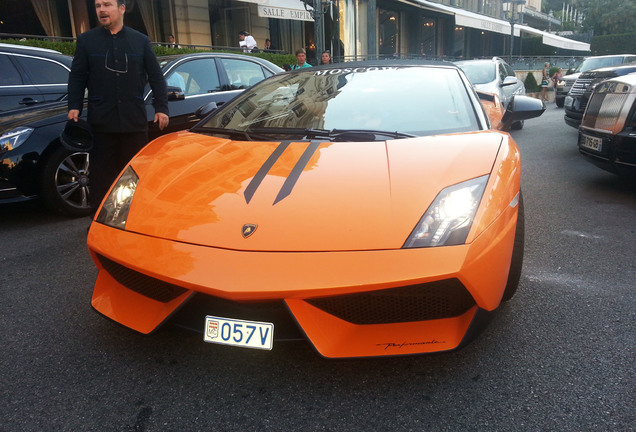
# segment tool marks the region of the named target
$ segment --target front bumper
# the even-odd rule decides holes
[[[636,179],[636,134],[632,132],[622,132],[616,135],[596,132],[585,129],[580,131],[578,141],[579,152],[590,162],[603,169],[626,178]],[[602,139],[602,143],[600,151],[594,150],[583,146],[583,139],[584,135],[595,137]]]
[[[484,311],[492,311],[498,307],[506,284],[513,247],[517,208],[509,208],[471,244],[448,247],[375,251],[300,253],[272,253],[226,250],[168,241],[110,228],[97,223],[92,224],[88,239],[89,249],[99,271],[91,303],[97,311],[126,326],[145,334],[151,333],[170,317],[188,320],[202,332],[204,314],[255,320],[276,321],[276,339],[291,339],[303,334],[324,357],[348,357],[398,355],[452,350],[457,348],[465,339],[475,319],[481,319]],[[404,310],[411,299],[425,305],[409,312]],[[208,305],[194,313],[197,303]],[[291,317],[281,328],[279,322]],[[293,320],[300,331],[294,332]]]

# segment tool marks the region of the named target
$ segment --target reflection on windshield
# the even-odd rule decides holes
[[[261,134],[264,128],[309,129],[370,130],[393,131],[418,135],[469,131],[478,129],[476,116],[463,81],[455,69],[442,67],[393,67],[389,68],[365,67],[343,69],[319,70],[277,76],[237,98],[209,120],[203,127],[232,129],[242,131],[257,129]]]

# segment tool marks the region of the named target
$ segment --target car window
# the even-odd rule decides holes
[[[69,71],[61,65],[55,62],[43,59],[28,57],[18,57],[17,59],[29,73],[35,84],[66,84],[68,80]]]
[[[231,89],[245,89],[259,82],[265,78],[265,75],[262,68],[259,64],[249,61],[223,58],[221,61],[227,73]]]
[[[7,55],[0,55],[0,86],[19,85],[23,84],[23,81],[18,70],[15,67]]]
[[[221,86],[216,66],[215,60],[210,58],[203,59],[195,59],[180,64],[170,72],[167,78],[167,85],[176,86],[182,88],[186,96],[211,93],[221,91]]]
[[[498,66],[499,80],[502,81],[506,78],[507,74],[508,75],[504,65],[503,64],[499,64]]]
[[[496,80],[496,69],[493,62],[468,62],[466,63],[458,63],[459,66],[464,72],[472,84],[485,84]]]
[[[504,66],[507,73],[507,76],[511,76],[514,77],[516,76],[514,72],[514,71],[511,66],[506,63],[505,62]]]
[[[605,67],[615,66],[630,61],[629,58],[626,58],[619,56],[615,57],[588,58],[576,68],[575,72],[585,72],[589,70],[597,69]]]

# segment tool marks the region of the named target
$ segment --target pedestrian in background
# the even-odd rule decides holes
[[[77,121],[83,108],[84,92],[88,89],[87,119],[93,134],[93,147],[90,153],[90,193],[89,200],[92,218],[102,199],[118,175],[133,156],[148,143],[148,125],[144,100],[144,89],[148,81],[153,91],[154,120],[162,131],[169,124],[166,83],[149,39],[146,35],[124,26],[125,0],[96,0],[95,5],[99,26],[78,36],[68,84],[68,119]]]
[[[562,68],[558,68],[558,70],[552,75],[551,79],[552,79],[555,96],[555,100],[556,100],[557,86],[563,75],[563,70]]]
[[[297,64],[291,67],[292,70],[297,69],[309,67],[311,67],[311,65],[306,62],[306,53],[305,49],[301,48],[296,51]]]
[[[541,100],[543,101],[547,101],[547,89],[549,85],[549,71],[550,63],[546,62],[543,69],[542,73],[541,90]]]
[[[322,52],[321,57],[321,65],[330,64],[332,63],[330,51],[328,50],[326,50]]]
[[[181,46],[176,43],[176,40],[174,35],[170,34],[168,37],[168,42],[169,40],[168,47],[173,48],[181,48]]]
[[[239,34],[239,46],[242,47],[244,52],[253,52],[253,50],[257,49],[257,43],[254,38],[254,37],[250,35],[247,31],[240,31]]]

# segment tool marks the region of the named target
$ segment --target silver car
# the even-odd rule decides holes
[[[501,100],[506,107],[514,95],[526,95],[524,83],[516,77],[512,68],[502,59],[498,57],[494,57],[490,59],[468,60],[455,62],[464,72],[473,85],[475,89],[484,92],[496,94]],[[523,120],[512,125],[512,129],[521,129],[523,126]]]

